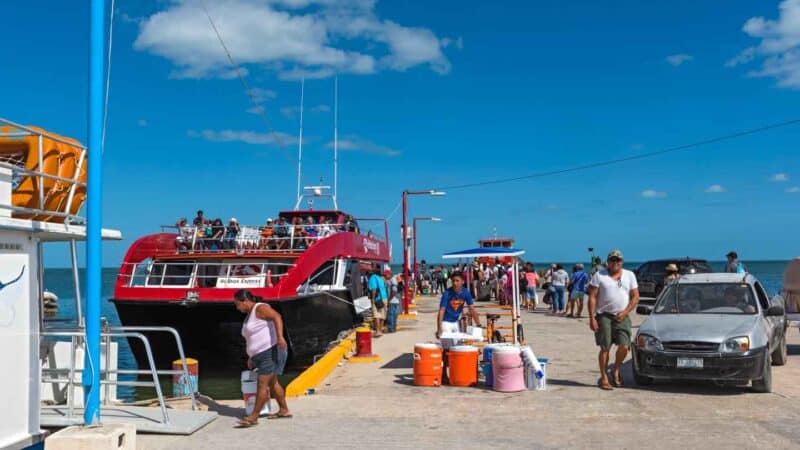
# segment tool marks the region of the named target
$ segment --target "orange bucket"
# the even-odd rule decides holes
[[[423,343],[419,343],[414,346],[413,363],[414,386],[440,386],[442,374],[442,349],[437,344]]]
[[[448,374],[449,384],[453,386],[476,386],[478,378],[478,348],[471,346],[453,346],[448,352]]]

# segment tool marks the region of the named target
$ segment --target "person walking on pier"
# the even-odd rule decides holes
[[[600,371],[600,378],[599,387],[604,390],[612,390],[609,382],[608,365],[611,346],[615,344],[617,348],[613,370],[613,381],[615,386],[622,387],[620,368],[627,355],[631,340],[631,321],[629,314],[635,309],[639,299],[639,293],[637,281],[634,273],[623,268],[623,254],[618,250],[613,250],[607,256],[607,268],[601,270],[594,274],[589,284],[589,302],[588,307],[590,328],[595,334],[596,343],[600,348],[598,359]]]
[[[552,274],[552,287],[554,288],[553,303],[553,314],[558,314],[565,315],[566,313],[565,309],[566,303],[566,287],[569,281],[570,277],[561,264],[557,264]]]
[[[376,263],[373,268],[373,272],[368,281],[368,287],[369,297],[372,302],[372,313],[375,327],[374,338],[382,337],[384,322],[387,316],[388,304],[389,300],[384,279],[381,275],[379,266]]]
[[[580,317],[583,311],[585,290],[586,284],[589,280],[589,275],[585,272],[583,264],[579,263],[575,265],[573,273],[570,280],[570,293],[567,310],[567,317]]]
[[[283,324],[281,315],[268,304],[260,302],[261,298],[253,295],[249,290],[241,289],[234,294],[234,306],[242,313],[247,315],[242,328],[242,334],[245,339],[248,358],[248,368],[258,369],[257,386],[257,394],[254,408],[250,414],[239,419],[237,423],[237,427],[250,427],[257,424],[260,411],[269,400],[270,394],[274,396],[279,406],[279,412],[267,415],[267,419],[292,418],[287,404],[284,389],[280,384],[277,376],[282,375],[288,354],[288,346],[283,334]]]

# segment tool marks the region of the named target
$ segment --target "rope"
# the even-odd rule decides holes
[[[278,132],[274,128],[265,113],[265,109],[256,99],[245,79],[243,74],[238,64],[236,63],[223,39],[204,2],[200,1],[199,3],[206,15],[212,28],[216,35],[220,44],[224,51],[230,64],[232,65],[245,92],[254,108],[255,112],[259,115],[265,124],[268,130],[274,137],[280,148],[289,162],[294,162],[286,149],[283,140]]]
[[[580,165],[567,168],[537,173],[515,177],[505,178],[465,184],[437,187],[432,190],[452,190],[484,186],[488,185],[505,183],[529,179],[545,177],[612,165],[690,149],[759,133],[779,128],[800,124],[800,119],[793,119],[786,121],[746,130],[722,136],[707,139],[688,144],[678,146],[627,157]]]
[[[113,29],[114,14],[115,4],[115,0],[111,0],[111,8],[109,22],[109,39],[107,55],[107,68],[105,92],[103,117],[101,141],[101,154],[104,154],[107,121],[108,113],[108,108],[110,88],[111,63],[112,59]]]

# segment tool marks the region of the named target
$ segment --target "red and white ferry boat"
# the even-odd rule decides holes
[[[498,238],[495,230],[495,237],[488,239],[482,239],[478,241],[479,248],[490,248],[507,249],[514,248],[514,244],[515,240],[511,238]],[[503,257],[494,259],[490,257],[482,257],[478,259],[480,263],[491,265],[498,261],[502,264],[511,264],[513,259],[512,257]]]
[[[217,239],[197,238],[197,226],[163,227],[175,229],[142,237],[133,243],[124,257],[116,283],[113,300],[123,325],[171,326],[178,330],[189,355],[213,365],[244,359],[243,340],[240,335],[243,317],[232,305],[233,294],[239,289],[246,287],[282,314],[285,336],[289,345],[289,363],[295,367],[309,364],[345,331],[360,323],[358,304],[363,304],[366,293],[363,286],[363,276],[374,263],[389,263],[390,257],[387,223],[381,219],[382,238],[358,229],[358,225],[374,219],[356,219],[337,208],[334,195],[334,210],[298,209],[303,197],[320,197],[326,186],[313,186],[305,189],[312,193],[299,196],[295,210],[282,211],[276,216],[286,224],[286,234],[275,224],[270,231],[267,226],[242,226],[234,239]],[[153,348],[160,366],[168,363],[169,355],[160,355],[158,349],[171,348],[158,342],[165,337],[152,333]],[[145,353],[130,342],[138,361],[143,361]],[[317,232],[317,236],[306,236],[303,230],[309,229]]]

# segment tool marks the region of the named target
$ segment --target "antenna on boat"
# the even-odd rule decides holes
[[[297,185],[297,202],[294,210],[298,210],[302,197],[301,185],[302,163],[302,148],[303,126],[303,116],[304,94],[304,77],[301,80],[301,94],[299,116],[300,121],[298,143],[298,162]]]
[[[334,174],[332,200],[334,208],[338,210],[337,200],[338,176],[338,74],[334,81]]]

